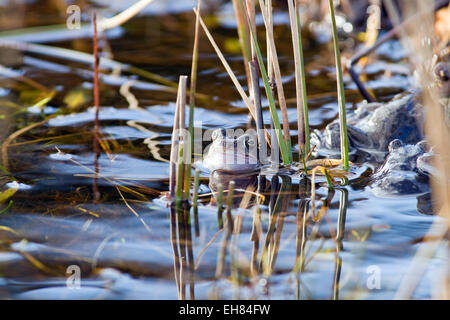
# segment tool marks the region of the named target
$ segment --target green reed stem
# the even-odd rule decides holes
[[[344,87],[340,51],[339,46],[339,42],[337,32],[333,0],[329,0],[330,13],[332,24],[333,42],[334,46],[336,67],[337,83],[337,87],[339,110],[340,130],[341,152],[341,158],[344,165],[344,169],[348,171],[349,167],[348,143],[347,126],[346,116],[345,101],[345,91]]]
[[[238,35],[241,48],[244,59],[244,65],[248,83],[249,91],[251,90],[252,84],[250,78],[250,71],[248,67],[248,62],[251,61],[251,46],[249,38],[249,32],[247,24],[245,22],[245,15],[244,11],[245,9],[241,0],[232,0],[236,18]]]
[[[277,138],[280,148],[284,165],[292,164],[292,151],[284,139],[282,135],[282,131],[276,108],[275,101],[273,96],[271,87],[266,70],[260,48],[258,44],[256,33],[254,32],[253,28],[249,27],[250,31],[257,54],[257,58],[263,80],[267,98],[268,98],[271,114],[275,127]],[[247,19],[249,26],[251,26],[251,22],[247,14]]]
[[[193,200],[193,207],[196,208],[197,208],[198,204],[198,192],[200,181],[200,171],[198,168],[195,170],[194,183],[194,188],[192,202]]]
[[[309,154],[311,148],[310,143],[310,132],[309,121],[308,102],[306,84],[306,80],[305,73],[306,75],[304,64],[304,56],[302,43],[301,28],[300,14],[297,5],[297,1],[295,4],[296,10],[296,14],[298,34],[298,43],[300,64],[301,86],[303,112],[305,144],[304,151],[304,158]]]

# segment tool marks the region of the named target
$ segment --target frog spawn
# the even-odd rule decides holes
[[[404,144],[400,139],[394,139],[388,146],[389,153],[384,163],[375,173],[372,177],[374,181],[372,185],[372,190],[376,196],[386,197],[404,195],[416,195],[423,194],[430,191],[428,175],[419,169],[418,164],[424,155],[429,154],[429,147],[425,141],[421,141],[414,145],[408,144]]]

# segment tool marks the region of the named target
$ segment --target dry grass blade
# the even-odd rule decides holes
[[[20,235],[18,232],[11,228],[6,226],[0,225],[0,231],[4,231],[9,232],[17,236],[21,236]]]
[[[217,232],[205,246],[197,255],[197,257],[195,267],[194,269],[197,270],[201,262],[201,260],[203,256],[206,251],[214,242],[220,235],[224,230],[223,228],[217,231]]]
[[[108,177],[96,172],[90,168],[84,165],[72,158],[68,159],[74,163],[81,167],[87,171],[88,171],[94,174],[90,177],[94,177],[96,176],[99,178],[101,178],[115,186],[116,186],[126,192],[129,193],[133,194],[139,197],[144,201],[148,201],[147,197],[140,193],[139,192],[127,187],[128,186],[120,185],[119,183]],[[61,152],[58,148],[56,148],[59,153],[63,154],[65,153]],[[80,175],[73,175],[76,176],[82,176]],[[117,181],[121,181],[118,178]]]
[[[53,268],[48,267],[41,262],[37,259],[27,252],[21,250],[18,250],[13,252],[17,252],[24,256],[30,263],[38,269],[45,273],[49,275],[54,275],[52,276],[58,275],[58,272]]]
[[[256,120],[256,114],[254,106],[245,92],[231,68],[222,53],[208,29],[204,22],[199,13],[196,9],[193,9],[198,18],[201,25],[210,42],[217,54],[227,72],[231,79],[235,87],[239,93],[242,99],[248,108],[252,116]]]
[[[30,43],[5,39],[0,39],[0,47],[5,48],[10,48],[21,51],[67,60],[74,61],[85,64],[92,65],[94,61],[94,56],[90,54],[83,52],[69,49],[46,45]],[[177,84],[158,75],[142,69],[107,58],[103,57],[100,60],[100,69],[106,68],[112,70],[119,70],[131,73],[161,84],[171,88],[172,92],[177,85]]]
[[[323,159],[317,159],[306,161],[306,164],[307,168],[318,166],[328,167],[332,167],[340,165],[344,164],[343,163],[342,159],[331,159],[325,158]]]
[[[3,143],[1,147],[3,167],[7,170],[9,170],[8,151],[8,149],[11,143],[17,138],[23,134],[34,128],[41,126],[47,123],[50,119],[51,118],[46,118],[48,119],[35,123],[31,124],[23,128],[18,130],[10,135]]]
[[[107,30],[121,25],[132,18],[139,13],[148,5],[155,0],[140,0],[125,10],[115,16],[114,17],[102,20],[99,24],[99,27],[103,30]]]
[[[151,232],[151,230],[149,226],[148,225],[138,213],[130,206],[128,202],[124,197],[122,193],[119,188],[119,187],[116,186],[116,188],[121,198],[124,202],[127,207],[140,221],[148,232]]]
[[[420,29],[416,24],[404,23],[404,28],[401,34],[402,43],[407,43],[412,49],[413,55],[411,59],[416,70],[417,78],[420,82],[422,103],[426,109],[425,126],[425,132],[435,154],[433,163],[439,174],[440,178],[431,179],[432,194],[442,220],[435,220],[426,235],[424,240],[420,245],[413,259],[409,268],[400,285],[396,294],[397,299],[409,299],[413,297],[415,289],[421,280],[435,253],[441,245],[447,245],[450,225],[450,150],[449,146],[450,136],[450,129],[444,119],[446,118],[445,109],[442,104],[447,98],[441,97],[438,88],[434,84],[432,63],[434,59],[432,48],[424,44],[424,39],[433,39],[434,11],[429,9],[433,7],[433,1],[408,1],[408,5],[403,6],[404,16],[414,17],[418,11],[420,15]],[[450,297],[450,269],[448,264],[443,269],[446,273],[445,278],[439,280],[443,292],[435,293],[436,298]],[[390,13],[393,17],[398,17],[398,13],[393,9]],[[395,22],[400,23],[399,18],[395,18]],[[436,273],[441,277],[441,273]]]
[[[178,162],[178,156],[177,149],[179,145],[179,141],[180,109],[181,107],[179,102],[181,98],[180,95],[180,90],[178,93],[175,111],[174,118],[172,135],[171,142],[170,165],[170,185],[169,183],[170,197],[171,201],[175,200],[176,178],[176,165]],[[179,80],[179,89],[182,86],[181,77]]]

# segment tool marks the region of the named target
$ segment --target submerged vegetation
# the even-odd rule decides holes
[[[114,17],[102,18],[108,11],[82,3],[79,8],[92,20],[81,23],[76,36],[58,25],[38,29],[26,16],[22,27],[0,33],[0,97],[1,125],[0,254],[0,277],[10,280],[32,279],[18,292],[7,284],[0,284],[2,298],[46,298],[34,289],[33,281],[41,281],[43,290],[55,286],[71,298],[65,287],[68,265],[78,266],[95,293],[81,291],[81,298],[166,298],[191,299],[252,298],[299,299],[448,298],[450,285],[448,238],[450,203],[449,114],[449,28],[438,21],[450,13],[449,1],[411,1],[409,10],[399,1],[353,1],[254,0],[169,2],[175,7],[158,12],[160,0],[108,3]],[[437,287],[428,285],[438,277],[442,280]],[[9,20],[0,15],[1,29]],[[62,10],[50,5],[46,10]]]

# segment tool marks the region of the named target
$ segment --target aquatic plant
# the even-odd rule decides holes
[[[93,27],[94,31],[93,36],[93,45],[94,67],[94,84],[93,91],[95,112],[94,127],[93,147],[95,159],[94,164],[96,174],[95,174],[93,187],[94,201],[97,202],[100,200],[100,193],[98,187],[98,160],[100,156],[100,150],[99,145],[101,141],[100,136],[100,124],[99,120],[100,102],[99,73],[99,59],[98,44],[97,23],[96,14],[94,11],[93,18]]]
[[[445,120],[450,109],[444,107],[449,104],[448,92],[442,92],[436,83],[436,79],[433,74],[438,56],[436,52],[440,44],[436,41],[434,27],[434,11],[439,8],[447,6],[448,11],[450,7],[445,1],[438,1],[431,7],[432,2],[414,0],[404,4],[402,12],[405,16],[403,23],[392,1],[386,1],[389,9],[388,13],[395,26],[396,31],[404,45],[411,49],[411,61],[421,89],[420,95],[426,113],[424,129],[427,138],[435,153],[434,165],[437,173],[431,181],[432,196],[437,209],[437,213],[442,219],[433,221],[422,243],[418,246],[410,265],[398,287],[395,297],[397,299],[409,299],[414,298],[414,293],[420,282],[424,280],[426,269],[430,266],[432,257],[439,252],[439,248],[448,248],[448,244],[450,225],[450,151],[449,147],[450,135],[450,126]],[[450,297],[450,285],[449,263],[447,259],[447,263],[442,264],[443,277],[434,292],[433,298],[446,299]],[[420,19],[421,28],[418,28],[416,23]],[[448,47],[448,43],[444,39],[444,46]],[[428,45],[424,39],[430,40]],[[445,54],[441,57],[445,62]]]
[[[339,111],[340,133],[341,157],[345,171],[349,169],[348,141],[347,126],[346,117],[345,94],[345,89],[343,79],[343,75],[338,37],[336,23],[333,0],[329,0],[329,4],[330,14],[332,25],[333,42],[335,55],[336,72],[337,82],[338,99]]]
[[[275,131],[283,160],[283,164],[287,165],[292,163],[292,151],[290,148],[290,144],[288,144],[282,135],[282,131],[280,123],[278,116],[274,98],[272,92],[271,87],[264,63],[262,55],[260,48],[258,44],[258,40],[255,31],[252,26],[252,23],[247,13],[246,15],[247,21],[250,27],[250,31],[255,48],[256,52],[256,55],[264,85],[267,99],[268,99],[270,111],[275,127]]]
[[[20,181],[19,191],[12,196],[10,189],[0,193],[0,214],[9,209],[13,213],[5,217],[2,223],[12,226],[0,225],[0,230],[6,241],[4,249],[22,255],[39,274],[39,280],[46,274],[64,277],[65,261],[80,261],[96,272],[102,272],[103,267],[113,267],[119,269],[126,277],[128,272],[143,278],[149,275],[153,278],[172,279],[176,282],[177,296],[181,299],[195,299],[194,288],[198,280],[210,287],[217,287],[216,295],[206,295],[204,287],[199,290],[200,298],[229,298],[232,294],[234,298],[257,298],[267,293],[267,298],[278,297],[280,291],[288,296],[292,293],[297,299],[314,298],[318,289],[309,287],[310,275],[319,275],[320,297],[339,298],[360,298],[372,293],[364,288],[364,283],[355,286],[353,281],[347,282],[350,271],[357,272],[353,275],[359,276],[360,269],[351,269],[354,265],[353,255],[352,248],[360,252],[375,243],[392,249],[392,244],[384,237],[369,237],[372,231],[380,232],[388,228],[391,221],[389,217],[383,217],[383,225],[370,223],[362,227],[352,224],[346,229],[345,223],[349,192],[357,188],[357,193],[365,194],[368,179],[373,178],[370,170],[365,171],[363,177],[353,180],[352,189],[339,188],[336,178],[346,179],[350,175],[341,168],[329,168],[343,164],[343,160],[327,159],[308,160],[314,150],[314,146],[306,153],[307,142],[306,133],[301,135],[301,126],[308,128],[301,116],[307,109],[304,76],[300,52],[294,53],[295,72],[290,70],[284,72],[294,75],[296,83],[294,88],[294,77],[288,79],[285,87],[290,94],[297,93],[295,99],[288,99],[286,103],[296,103],[298,115],[300,163],[290,168],[304,171],[293,175],[282,172],[280,176],[275,175],[268,176],[263,172],[257,176],[255,183],[246,188],[241,188],[241,179],[235,183],[225,184],[210,193],[204,193],[209,180],[211,191],[213,181],[204,176],[200,177],[200,169],[195,169],[195,176],[191,178],[191,168],[187,158],[192,157],[191,141],[179,134],[187,126],[190,132],[193,128],[193,114],[198,112],[203,101],[196,98],[197,67],[201,67],[206,73],[199,73],[199,83],[208,89],[213,88],[216,82],[205,83],[202,79],[216,78],[218,84],[224,82],[221,71],[217,69],[206,52],[199,58],[198,51],[201,16],[197,14],[193,49],[187,40],[180,42],[179,54],[182,58],[182,70],[191,70],[189,105],[189,119],[184,118],[184,108],[186,97],[185,83],[181,81],[170,90],[162,86],[150,90],[142,89],[135,98],[136,103],[141,100],[152,113],[163,112],[162,122],[145,119],[141,128],[148,126],[142,133],[154,132],[156,137],[153,142],[160,147],[161,153],[156,157],[152,150],[150,156],[140,133],[137,138],[130,133],[130,127],[134,130],[139,126],[134,126],[125,118],[121,118],[122,109],[123,98],[116,99],[117,88],[105,81],[102,87],[105,91],[104,102],[112,104],[117,117],[109,120],[107,112],[103,113],[108,107],[99,109],[105,120],[102,138],[94,140],[110,159],[102,156],[94,171],[90,152],[94,133],[93,126],[99,119],[94,117],[100,103],[95,103],[94,113],[79,110],[88,106],[88,102],[78,103],[77,110],[71,109],[65,101],[60,105],[63,97],[71,84],[71,80],[78,80],[87,85],[86,90],[90,95],[91,88],[86,80],[98,75],[100,83],[110,75],[108,68],[101,69],[103,58],[100,59],[100,73],[87,70],[88,74],[76,79],[51,81],[45,82],[45,86],[26,78],[2,80],[7,85],[14,83],[10,94],[1,97],[0,107],[5,107],[6,111],[3,115],[7,117],[10,109],[20,110],[11,117],[15,132],[7,136],[1,150],[6,168],[0,167],[4,174],[1,182]],[[397,236],[406,237],[414,237],[412,245],[405,247],[410,251],[419,248],[415,258],[411,260],[411,270],[404,276],[404,287],[400,286],[397,296],[405,298],[415,297],[415,286],[420,283],[420,276],[410,281],[410,275],[424,274],[430,262],[440,261],[441,256],[431,260],[437,248],[445,247],[445,233],[443,219],[438,219],[428,216],[423,219],[416,212],[416,198],[412,197],[408,200],[404,200],[408,207],[401,212],[411,213],[415,221],[421,220],[420,227],[409,233],[393,233],[399,228],[391,228],[388,234],[393,238]],[[285,57],[292,55],[291,40],[274,43],[276,39],[287,39],[297,31],[297,35],[293,40],[301,41],[301,32],[299,22],[299,12],[295,2],[291,9],[294,13],[291,25],[291,35],[284,24],[277,26],[274,34],[271,0],[260,1],[260,5],[266,34],[267,56],[262,56],[274,102],[279,113],[283,114],[283,91],[280,66],[292,65]],[[259,64],[256,47],[252,43],[254,38],[250,31],[250,26],[258,36],[260,53],[265,54],[263,45],[264,37],[256,32],[253,9],[245,8],[244,2],[254,8],[254,1],[234,0],[238,5],[249,13],[248,19],[242,10],[240,29],[247,34],[248,61],[244,59],[247,77],[237,78],[244,87],[249,103],[248,108],[254,117],[261,146],[266,146],[265,142],[271,142],[272,153],[278,155],[278,139],[276,134],[268,136],[262,123],[262,113],[261,98],[265,93],[260,85]],[[70,248],[49,248],[53,241],[61,241],[59,237],[48,237],[45,250],[32,255],[20,250],[26,242],[17,243],[17,239],[34,239],[37,231],[49,232],[47,227],[67,222],[73,233],[70,244],[89,244],[83,242],[87,234],[94,253],[94,257],[86,256],[79,257],[79,253],[72,252]],[[443,131],[446,125],[441,121],[445,114],[436,101],[429,102],[431,92],[426,91],[423,96],[423,103],[427,109],[427,113],[432,115],[432,131],[436,140],[431,140],[442,157],[437,158],[440,173],[445,175],[448,156],[445,149],[448,143],[448,131]],[[214,112],[223,113],[231,111],[240,124],[246,122],[245,109],[232,107],[228,109],[232,95],[222,89],[208,106],[204,105],[199,115],[210,115]],[[377,200],[373,197],[369,200],[356,199],[356,192],[352,197],[352,217],[355,213],[363,218],[367,215],[387,207],[394,211],[399,205],[393,200]],[[171,161],[168,165],[171,171],[169,181],[161,168],[167,168],[165,163],[170,147],[170,125],[167,121],[168,112],[166,105],[174,100],[174,92],[178,93],[174,116]],[[440,214],[446,218],[448,214],[448,186],[433,180],[433,194],[438,194]],[[52,116],[43,110],[55,110],[59,114],[77,112],[70,117],[73,121],[60,128],[54,127],[52,123],[45,125]],[[141,241],[143,252],[150,252],[147,257],[139,256],[136,262],[121,255],[122,251],[130,251],[128,245],[130,241]],[[9,99],[14,100],[17,92],[22,94],[24,88],[30,88],[40,93],[37,101],[15,103],[11,101],[3,101]],[[313,98],[320,97],[330,101],[336,101],[335,97],[340,91],[335,92],[321,92],[310,95],[310,106],[316,106]],[[99,202],[94,204],[92,200],[93,191],[91,187],[93,178],[100,180],[102,195]],[[37,62],[37,70],[42,69],[39,62],[48,62],[45,57],[40,60],[33,57],[43,55],[34,50],[30,58],[27,52],[25,58]],[[122,51],[116,43],[112,42],[118,56],[135,48],[129,37],[127,39],[129,46]],[[186,14],[174,15],[175,25],[185,29]],[[226,28],[219,27],[217,39],[226,37],[227,42],[232,32]],[[280,114],[280,125],[284,141],[291,142],[284,133],[285,124],[296,125],[283,120]],[[165,65],[160,59],[158,64],[168,67],[167,72],[179,72],[180,66],[170,69],[171,60]],[[35,159],[37,149],[42,156],[36,163],[29,167],[27,158]],[[199,239],[192,239],[190,212],[193,212],[195,231],[195,235]],[[165,202],[168,182],[170,186],[171,200],[170,209]],[[140,160],[145,166],[143,171],[138,172],[131,169]],[[77,167],[77,173],[72,175],[73,170],[65,170],[62,174],[57,168],[67,168],[67,163],[72,167]],[[44,112],[33,114],[26,110],[29,104]],[[355,100],[361,98],[355,89],[347,89],[345,98],[349,99],[349,92],[355,93]],[[45,228],[40,229],[34,221],[40,225],[40,215],[52,224],[44,223]],[[169,31],[162,29],[176,38],[181,33],[175,27]],[[126,216],[129,210],[137,218],[139,224],[131,225],[134,221]],[[133,157],[131,161],[126,161],[124,166],[114,167],[114,163],[120,163],[125,157]],[[410,261],[409,257],[395,257],[395,266],[398,261],[405,263]],[[158,244],[168,244],[169,232],[173,253],[173,262],[170,257],[170,247]],[[314,80],[323,81],[327,76],[323,75],[311,81],[312,88],[316,89]],[[122,83],[130,81],[133,77],[123,75],[119,77]],[[436,221],[423,241],[421,237],[425,234],[431,221]],[[121,94],[125,97],[124,92],[131,88],[132,84],[121,86]],[[234,68],[243,60],[239,57],[229,64]],[[39,80],[40,76],[37,72],[26,75]],[[65,154],[53,145],[60,145],[69,152]],[[109,232],[104,236],[100,226],[116,232]],[[436,61],[428,55],[417,60]],[[31,192],[26,192],[27,185],[37,185]],[[6,280],[10,277],[9,268],[3,268],[6,273],[4,276]],[[26,221],[25,226],[36,226],[39,228],[25,228],[21,221],[25,217]],[[125,178],[122,174],[124,168],[130,172],[130,176]],[[192,53],[192,62],[186,63],[185,57]],[[73,67],[78,77],[80,69],[75,62]],[[318,263],[328,266],[324,269],[316,270]],[[294,46],[299,52],[305,41]],[[42,169],[42,174],[36,175],[33,168]],[[236,200],[242,197],[239,208],[235,208]],[[70,72],[62,72],[61,77],[70,77]],[[63,62],[54,66],[70,68]],[[428,77],[424,75],[422,82],[432,82]],[[390,94],[380,94],[380,98],[388,99]],[[32,200],[42,201],[43,205],[35,205]],[[53,252],[58,255],[59,262],[55,263]],[[304,147],[300,147],[302,136],[305,136]],[[123,218],[127,219],[125,229],[121,224]],[[135,232],[126,232],[131,226],[136,228]],[[29,212],[33,212],[33,220],[27,218]],[[151,260],[160,258],[155,267]],[[114,215],[109,214],[109,210],[114,205]],[[139,43],[137,47],[147,53],[147,48],[142,48]],[[187,200],[192,196],[192,209]],[[90,54],[90,65],[94,60],[94,55]],[[80,228],[72,228],[81,220]],[[99,236],[99,242],[95,243],[96,239],[90,235]],[[139,215],[138,208],[142,209],[145,214]],[[107,256],[101,254],[105,248],[108,252]],[[363,212],[367,206],[371,207],[369,212]],[[127,113],[136,116],[136,110]],[[153,250],[158,250],[158,254],[152,256]],[[202,206],[209,200],[212,205]],[[55,83],[59,86],[57,90],[53,90]],[[88,157],[84,158],[86,145]],[[132,36],[141,37],[141,33],[137,33]],[[12,242],[21,246],[9,246]],[[133,29],[132,23],[129,30],[124,28],[126,32]],[[158,20],[153,15],[149,20]],[[52,154],[53,149],[57,150],[58,154]],[[409,221],[403,218],[406,227]],[[329,78],[325,86],[330,87]],[[343,245],[347,246],[343,256]],[[162,93],[163,99],[159,98],[158,93]],[[52,170],[46,170],[49,163]],[[52,183],[52,189],[45,187]],[[113,251],[109,250],[111,245],[115,247]],[[217,277],[213,277],[215,267]],[[170,213],[170,226],[167,220]],[[264,31],[258,26],[258,32]],[[382,290],[376,294],[385,294]],[[24,217],[20,215],[24,212],[27,213]],[[318,67],[314,64],[307,67]],[[75,154],[72,160],[70,153]],[[219,230],[216,226],[219,219]],[[340,195],[336,200],[336,192]],[[122,293],[121,289],[114,292]],[[90,44],[90,39],[84,43]],[[248,81],[248,91],[245,86]],[[82,118],[88,115],[92,118]],[[70,184],[70,190],[65,191]],[[15,275],[18,270],[12,270]],[[144,181],[139,184],[136,180]],[[337,79],[340,72],[336,72]],[[327,121],[320,121],[322,125]],[[278,53],[281,58],[278,62]],[[324,103],[322,99],[318,104]],[[46,291],[45,284],[42,289]],[[307,274],[302,273],[307,269]],[[423,242],[423,246],[417,242]],[[342,290],[344,283],[346,288]],[[250,223],[252,227],[250,234]]]
[[[298,141],[300,161],[304,162],[311,149],[310,142],[310,135],[307,94],[304,63],[301,33],[301,27],[299,10],[297,0],[293,6],[292,0],[288,0],[288,5],[292,39],[294,55],[295,69],[296,94],[297,104]]]
[[[236,19],[238,36],[241,48],[244,61],[244,65],[249,91],[251,91],[253,85],[251,81],[251,76],[248,64],[252,60],[251,45],[249,30],[249,26],[246,22],[244,10],[246,10],[242,1],[240,0],[232,0],[232,2]]]
[[[176,203],[178,208],[184,199],[187,199],[186,195],[183,191],[185,188],[186,184],[184,179],[186,166],[186,152],[185,154],[186,143],[189,148],[189,141],[186,140],[185,129],[185,116],[186,94],[186,90],[187,76],[180,76],[179,81],[179,85],[174,118],[172,136],[172,143],[170,157],[170,183],[169,187],[170,193],[170,201]]]
[[[191,179],[191,168],[193,159],[194,133],[194,118],[195,104],[196,90],[197,76],[198,62],[199,40],[199,20],[197,16],[195,23],[195,31],[193,48],[192,61],[190,83],[189,108],[188,130],[189,134],[189,146],[188,150],[189,154],[187,155],[189,158],[186,165],[185,180],[185,197],[189,198],[190,187]],[[199,0],[197,9],[200,13],[201,4],[201,0]]]
[[[282,116],[284,140],[285,140],[290,157],[292,163],[292,149],[288,115],[286,102],[279,63],[278,56],[275,44],[273,29],[272,6],[272,2],[269,0],[264,4],[262,0],[260,0],[259,3],[266,31],[267,53],[267,74],[270,84],[275,83],[278,96],[278,102]],[[274,90],[272,90],[272,96],[274,96]],[[273,152],[278,152],[278,150],[273,150]],[[256,26],[254,26],[254,27],[256,31]]]
[[[194,180],[194,184],[192,200],[194,211],[198,206],[198,200],[200,180],[200,170],[197,168],[195,171]]]
[[[292,163],[292,152],[282,135],[282,130],[276,109],[275,102],[271,89],[271,88],[265,68],[262,56],[257,39],[256,34],[251,27],[252,23],[246,11],[245,11],[247,22],[249,26],[250,32],[256,52],[256,55],[260,70],[263,78],[266,95],[269,101],[269,105],[273,122],[274,122],[276,135],[282,156],[283,162],[286,165]],[[251,114],[255,120],[257,119],[255,107],[246,94],[228,63],[213,38],[201,17],[200,18],[200,23],[204,31],[212,45],[238,91],[246,104]],[[194,9],[194,12],[199,16],[198,10]]]

